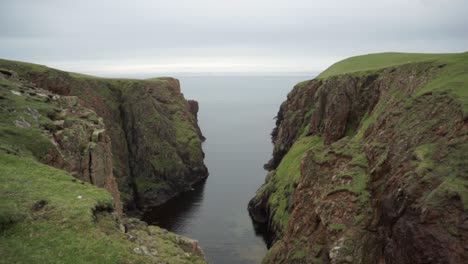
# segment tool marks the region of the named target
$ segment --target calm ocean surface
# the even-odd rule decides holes
[[[145,220],[179,234],[198,240],[210,263],[221,264],[259,263],[267,250],[261,234],[256,234],[247,210],[248,201],[263,182],[266,174],[262,165],[269,160],[272,150],[270,133],[274,126],[274,120],[280,105],[286,98],[287,94],[297,82],[313,78],[313,74],[309,76],[273,76],[261,77],[257,76],[239,77],[203,76],[179,77],[182,91],[187,99],[193,99],[199,101],[200,109],[198,116],[200,128],[207,139],[203,146],[206,156],[205,161],[210,173],[207,181],[196,186],[195,190],[184,194],[160,208],[156,208],[145,216]]]

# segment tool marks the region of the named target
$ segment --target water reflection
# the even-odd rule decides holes
[[[206,183],[206,179],[192,186],[193,190],[185,192],[172,199],[168,202],[160,206],[152,208],[145,213],[142,218],[145,222],[170,230],[177,230],[186,224],[184,220],[191,219],[200,206],[204,196],[204,191]]]

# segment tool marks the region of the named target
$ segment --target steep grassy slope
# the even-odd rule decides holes
[[[266,166],[270,171],[266,181],[249,204],[249,210],[254,220],[268,224],[275,242],[263,262],[270,263],[461,263],[468,261],[468,255],[465,247],[468,237],[467,227],[468,189],[468,118],[468,54],[404,54],[386,53],[355,57],[337,63],[313,80],[300,83],[291,92],[278,113],[277,126],[272,134],[275,145],[273,157]]]
[[[113,213],[112,198],[109,193],[88,183],[77,180],[66,172],[39,163],[31,158],[8,154],[0,149],[0,263],[166,263],[205,263],[198,250],[193,249],[193,242],[155,227],[149,227],[134,219],[119,220]]]
[[[62,96],[78,96],[79,103],[94,110],[97,115],[102,118],[111,141],[113,165],[112,171],[117,181],[124,203],[131,208],[135,206],[140,209],[150,206],[161,204],[181,192],[189,189],[192,184],[205,178],[208,173],[203,161],[204,155],[201,148],[202,136],[198,127],[195,115],[190,111],[194,109],[183,97],[177,80],[170,78],[159,78],[148,80],[114,79],[99,78],[85,75],[64,72],[38,65],[4,60],[0,60],[0,68],[11,70],[17,73],[19,77],[47,90]]]

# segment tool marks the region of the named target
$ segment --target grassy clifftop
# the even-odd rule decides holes
[[[336,75],[357,72],[374,71],[380,69],[411,63],[414,63],[427,61],[452,60],[460,57],[460,54],[440,54],[406,53],[389,52],[385,53],[381,53],[362,55],[348,58],[334,64],[318,75],[318,78],[327,78]]]
[[[275,238],[264,263],[407,263],[448,262],[461,263],[468,259],[464,246],[468,234],[461,223],[468,207],[468,173],[467,169],[468,137],[467,110],[468,96],[468,54],[415,54],[385,53],[355,57],[337,63],[313,80],[300,83],[294,87],[278,113],[277,125],[272,134],[275,145],[272,160],[266,165],[270,170],[266,181],[249,204],[249,209],[253,218],[268,225]]]
[[[436,75],[431,76],[431,82],[427,83],[424,87],[420,87],[418,93],[421,94],[433,91],[447,91],[451,92],[457,97],[463,105],[465,114],[468,115],[468,90],[464,88],[468,81],[467,69],[468,67],[468,53],[454,54],[431,54],[409,53],[398,53],[390,52],[386,53],[372,54],[353,57],[343,60],[332,65],[317,77],[319,79],[325,79],[333,76],[347,74],[368,74],[386,68],[393,68],[407,64],[430,63],[442,68]]]

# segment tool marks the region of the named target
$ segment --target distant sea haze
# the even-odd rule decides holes
[[[169,72],[139,73],[104,73],[96,72],[88,73],[84,70],[79,72],[90,75],[109,78],[128,78],[143,79],[159,77],[172,77],[176,78],[191,77],[283,77],[287,76],[292,77],[302,77],[306,79],[311,79],[321,73],[316,71],[306,72]]]

